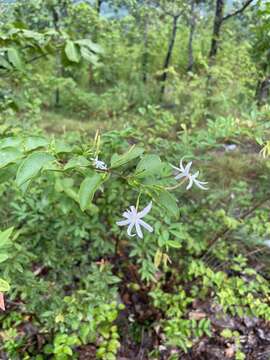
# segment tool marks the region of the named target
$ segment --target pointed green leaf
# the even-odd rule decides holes
[[[8,59],[11,64],[16,68],[21,70],[22,68],[22,62],[19,54],[17,50],[18,49],[12,48],[8,48],[7,52],[8,56]]]
[[[86,158],[82,156],[78,156],[78,157],[70,159],[67,163],[64,168],[64,170],[69,170],[75,168],[80,168],[87,167],[91,164]]]
[[[178,218],[179,214],[179,209],[177,204],[177,200],[174,195],[173,195],[166,190],[161,190],[163,191],[158,192],[158,196],[156,198],[157,203],[158,203],[164,208],[173,216],[177,218]]]
[[[48,146],[48,140],[42,137],[36,136],[32,136],[34,137],[28,137],[25,141],[25,147],[26,151],[30,151],[41,147],[45,147]]]
[[[78,50],[77,45],[72,41],[67,41],[65,48],[65,53],[69,61],[78,63],[80,60],[80,54]]]
[[[144,155],[138,164],[135,173],[137,177],[146,177],[150,175],[155,175],[153,174],[159,173],[162,166],[162,163],[160,157],[156,155]]]
[[[38,152],[30,154],[24,161],[23,161],[18,169],[16,177],[16,182],[19,187],[20,187],[24,184],[29,180],[36,176],[42,169],[45,165],[54,160],[54,157],[50,154],[43,152]]]
[[[143,148],[132,146],[129,150],[129,151],[121,155],[115,154],[112,156],[111,161],[111,167],[114,168],[121,166],[138,157],[143,154],[144,150]]]
[[[10,290],[10,285],[4,280],[0,278],[0,292],[5,292]]]
[[[23,142],[21,138],[11,137],[6,137],[8,138],[1,139],[0,142],[0,149],[2,149],[8,147],[12,147],[16,148],[20,146],[22,143]]]
[[[9,228],[4,231],[1,231],[0,234],[0,248],[6,247],[5,246],[10,244],[10,240],[9,240],[13,230],[13,228]]]
[[[81,184],[79,192],[79,201],[82,211],[85,211],[92,200],[96,191],[99,187],[104,181],[104,174],[95,173],[92,177],[89,177],[85,178]]]
[[[18,150],[10,147],[11,148],[7,148],[0,150],[0,169],[3,168],[8,165],[15,162],[22,157],[22,153]]]

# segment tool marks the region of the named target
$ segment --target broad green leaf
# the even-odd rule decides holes
[[[30,151],[41,147],[45,147],[48,146],[49,142],[45,138],[37,136],[32,136],[34,137],[28,137],[25,141],[25,147],[26,151]]]
[[[52,155],[44,152],[37,152],[31,154],[23,161],[18,169],[16,177],[16,182],[19,187],[20,187],[24,184],[29,180],[36,176],[42,169],[44,166],[55,159]]]
[[[82,211],[85,211],[92,200],[96,191],[99,187],[104,181],[104,174],[95,173],[92,177],[89,177],[85,178],[81,184],[79,192],[79,201]]]
[[[111,161],[111,167],[114,168],[121,166],[138,157],[143,154],[144,150],[143,148],[132,146],[129,150],[129,151],[121,155],[115,154],[112,156]]]
[[[179,249],[180,247],[181,249],[181,244],[178,242],[174,240],[169,240],[167,243],[167,245],[173,248]]]
[[[161,166],[162,168],[162,163],[160,157],[156,155],[144,155],[138,164],[135,173],[137,177],[144,177],[155,174],[155,173],[160,172]]]
[[[80,60],[80,55],[76,44],[72,41],[67,41],[65,48],[65,53],[69,61],[78,63]]]
[[[0,140],[0,149],[2,149],[8,147],[14,147],[19,148],[23,141],[21,138],[12,137],[8,137]]]
[[[5,292],[10,290],[10,286],[8,282],[0,278],[0,292]]]
[[[6,247],[5,246],[10,244],[10,240],[9,240],[13,230],[13,228],[9,228],[4,231],[1,231],[0,234],[0,248]]]
[[[78,40],[74,42],[82,47],[86,47],[93,52],[98,53],[103,53],[103,50],[100,45],[97,44],[93,42],[89,39],[80,39],[82,40]]]
[[[80,168],[87,167],[91,164],[86,158],[82,156],[78,156],[78,157],[70,159],[66,165],[65,164],[64,170],[69,170],[75,168]]]
[[[0,252],[0,263],[4,262],[5,261],[9,258],[9,255],[7,253],[3,253],[1,254]]]
[[[72,146],[70,146],[70,145],[63,142],[56,141],[55,145],[54,146],[54,150],[57,154],[64,153],[68,153],[72,152]]]
[[[12,67],[8,62],[3,56],[0,56],[0,66],[5,68],[8,69],[12,69]]]
[[[178,218],[179,214],[179,209],[177,205],[177,200],[174,195],[173,195],[166,190],[160,190],[162,191],[158,192],[156,199],[157,203],[167,210],[168,210],[171,215],[177,218]]]
[[[0,169],[3,168],[8,165],[15,162],[22,157],[22,153],[18,150],[12,147],[8,147],[10,148],[7,148],[0,150]]]
[[[22,69],[22,62],[19,54],[17,50],[17,49],[13,48],[8,48],[7,52],[8,56],[8,59],[11,64],[16,68],[20,70]]]
[[[88,50],[89,49],[85,47],[81,47],[80,49],[82,57],[87,61],[92,64],[97,65],[98,63],[98,57],[93,53]]]

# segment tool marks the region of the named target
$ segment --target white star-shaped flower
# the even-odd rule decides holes
[[[97,169],[103,170],[107,170],[108,169],[106,163],[98,159],[98,157],[94,158],[91,158],[92,162],[93,162],[93,166]]]
[[[150,232],[153,232],[153,228],[143,220],[141,219],[149,213],[152,207],[152,202],[150,202],[142,211],[138,212],[136,208],[134,206],[130,206],[130,209],[127,210],[122,214],[125,219],[124,219],[115,223],[120,226],[128,226],[127,231],[128,236],[134,236],[138,235],[142,240],[143,236],[141,226]],[[134,227],[137,234],[132,234],[132,231]]]
[[[193,184],[200,188],[200,189],[207,190],[208,188],[204,186],[208,183],[207,182],[201,181],[196,178],[199,176],[199,172],[198,170],[195,174],[191,174],[190,170],[192,165],[192,161],[188,162],[188,163],[185,167],[183,164],[183,157],[180,161],[180,166],[179,168],[175,166],[171,165],[178,173],[176,174],[175,179],[178,180],[182,178],[184,178],[188,180],[189,182],[186,188],[188,191],[192,186]]]

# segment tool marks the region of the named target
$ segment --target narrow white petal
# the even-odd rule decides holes
[[[185,173],[189,174],[190,169],[192,165],[192,161],[190,162],[189,162],[185,168]]]
[[[115,223],[119,226],[125,226],[129,224],[130,224],[130,220],[122,220]]]
[[[150,232],[153,232],[153,230],[152,226],[151,226],[147,223],[144,221],[140,219],[139,219],[138,223],[143,227]]]
[[[199,175],[199,171],[196,172],[196,173],[192,175],[193,179],[195,180]]]
[[[183,163],[183,157],[180,161],[180,168],[183,173],[185,170]]]
[[[133,221],[131,224],[130,222],[130,226],[129,224],[127,231],[128,236],[131,236],[129,237],[135,236],[135,234],[131,234],[131,232],[135,224],[134,223]]]
[[[204,186],[203,186],[202,182],[198,181],[199,180],[194,180],[194,184],[198,187],[203,190],[208,190],[208,188]]]
[[[192,187],[193,183],[193,178],[191,177],[189,177],[189,183],[186,188],[186,190],[188,190]]]
[[[134,206],[130,206],[131,211],[133,214],[138,212],[137,211],[135,207]]]
[[[135,223],[135,224],[137,235],[142,239],[143,238],[143,234],[140,226],[138,222]]]
[[[152,207],[152,201],[150,201],[150,202],[142,211],[138,213],[138,217],[141,218],[147,215],[150,211]]]
[[[124,217],[129,219],[131,215],[129,211],[125,211],[122,215]]]
[[[171,167],[176,170],[181,172],[181,169],[171,164],[170,165]]]
[[[176,181],[177,180],[182,179],[180,178],[186,177],[186,175],[182,173],[181,173],[175,176]]]

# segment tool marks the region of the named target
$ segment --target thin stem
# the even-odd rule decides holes
[[[174,190],[181,186],[181,185],[185,183],[185,180],[186,182],[188,178],[186,176],[180,183],[174,186],[170,187],[165,187],[165,189],[171,191],[169,190]]]

